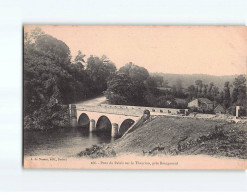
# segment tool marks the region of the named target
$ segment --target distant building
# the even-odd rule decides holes
[[[190,108],[194,108],[193,107],[203,111],[212,111],[213,109],[213,102],[206,98],[199,98],[195,99],[188,103],[188,107]]]
[[[219,104],[215,107],[214,111],[215,113],[220,114],[225,114],[226,113],[226,109],[221,105]]]

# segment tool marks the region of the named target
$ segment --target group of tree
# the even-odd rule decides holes
[[[27,124],[39,124],[43,122],[50,126],[55,117],[61,120],[61,116],[57,113],[63,109],[62,105],[77,102],[102,93],[107,87],[107,81],[116,70],[114,63],[109,60],[106,56],[99,57],[95,56],[91,56],[85,61],[86,56],[79,50],[76,57],[72,59],[69,47],[64,42],[44,33],[40,28],[37,28],[29,33],[25,31],[24,38],[24,116]]]
[[[174,96],[170,93],[165,93],[157,88],[162,85],[163,81],[163,77],[157,76],[151,76],[147,70],[143,67],[141,67],[129,61],[125,66],[121,67],[107,84],[107,90],[104,92],[110,104],[115,104],[132,105],[141,106],[164,107],[171,107],[174,100]]]
[[[247,99],[246,90],[246,76],[242,75],[238,75],[235,79],[233,83],[228,82],[228,81],[224,83],[224,88],[220,91],[218,87],[214,86],[214,83],[204,84],[201,80],[197,80],[195,81],[195,85],[190,85],[187,90],[188,94],[188,100],[190,100],[201,97],[207,98],[214,102],[216,104],[214,105],[220,104],[226,108],[227,109],[231,109],[231,107],[240,106],[245,107],[247,106],[247,102],[246,97]]]

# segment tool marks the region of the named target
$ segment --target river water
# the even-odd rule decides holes
[[[33,156],[48,156],[71,157],[75,157],[78,153],[91,146],[95,144],[108,143],[112,141],[111,134],[110,132],[98,132],[90,133],[88,128],[76,128],[70,127],[72,128],[65,128],[53,130],[45,131],[24,131],[24,157]],[[85,105],[93,104],[94,105],[100,104],[101,101],[105,101],[105,97],[93,98],[95,99],[85,101]]]
[[[90,147],[94,144],[109,143],[113,140],[108,132],[99,133],[89,133],[89,129],[77,128],[64,128],[64,129],[44,131],[26,131],[24,134],[24,156],[52,156],[69,157],[73,157],[80,152],[86,148]]]

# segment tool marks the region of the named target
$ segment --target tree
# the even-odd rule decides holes
[[[230,105],[231,98],[230,91],[230,83],[229,82],[225,82],[223,92],[223,104],[225,108],[228,108]]]
[[[197,94],[196,89],[194,85],[190,85],[188,88],[189,100],[191,100],[195,98]]]
[[[122,73],[126,74],[127,75],[134,81],[140,82],[144,82],[149,76],[149,74],[147,70],[143,67],[138,66],[131,62],[128,63],[124,66],[119,69],[119,72]]]
[[[65,94],[63,92],[64,84],[71,79],[71,76],[67,70],[71,60],[70,51],[67,45],[63,42],[49,35],[45,34],[40,29],[36,29],[30,33],[32,34],[25,33],[24,42],[24,125],[33,128],[52,128],[56,124],[61,124],[65,122],[64,120],[66,113],[62,104],[65,102]]]
[[[214,83],[212,82],[210,82],[207,94],[207,98],[210,98],[208,99],[213,100],[212,92],[213,86],[214,88]]]
[[[206,84],[204,84],[202,90],[203,97],[207,97],[208,89],[208,85]]]
[[[164,83],[163,76],[154,75],[153,77],[152,75],[152,78],[156,83],[157,86],[162,87]]]
[[[197,96],[200,97],[202,92],[202,87],[203,85],[202,80],[196,80],[195,83],[197,90]]]
[[[215,99],[218,105],[219,104],[224,104],[224,92],[222,91],[219,93],[218,93],[216,97],[215,98]]]
[[[242,105],[244,106],[246,99],[246,77],[243,75],[239,75],[235,80],[233,83],[234,88],[233,91],[232,98],[232,102],[237,104],[241,106]]]
[[[158,93],[157,84],[156,78],[152,76],[151,76],[147,78],[144,82],[145,87],[149,93],[153,94],[153,95]]]
[[[38,36],[35,42],[35,46],[37,51],[39,55],[43,57],[43,59],[42,64],[47,59],[48,61],[48,59],[54,63],[54,64],[59,65],[63,67],[71,63],[71,56],[69,47],[62,41],[55,38],[49,35],[45,34],[45,35]]]
[[[155,107],[159,107],[164,108],[174,107],[175,105],[175,100],[173,95],[167,95],[165,96],[161,96],[157,98],[156,99]]]
[[[119,69],[118,73],[127,75],[129,77],[131,84],[132,82],[131,89],[130,87],[128,93],[132,93],[131,98],[129,98],[129,104],[136,105],[144,105],[146,93],[148,91],[151,93],[155,91],[154,81],[153,79],[149,77],[149,73],[148,72],[145,68],[138,66],[131,62],[129,63]]]
[[[211,92],[212,100],[218,101],[216,100],[218,99],[219,100],[220,99],[219,94],[220,94],[219,89],[218,87],[214,86],[213,85]]]
[[[36,27],[35,29],[31,31],[30,36],[30,40],[33,42],[37,40],[37,39],[43,35],[45,35],[44,31],[41,31],[43,30],[39,27]]]
[[[184,94],[182,90],[183,89],[182,84],[182,82],[179,78],[176,82],[175,89],[176,87],[176,93],[173,95],[179,98],[183,98],[184,96]]]
[[[115,73],[116,72],[116,68],[114,63],[110,61],[104,61],[104,59],[100,59],[99,57],[93,56],[92,55],[87,59],[87,63],[86,70],[90,78],[94,84],[94,89],[92,90],[96,93],[101,93],[107,89],[107,82],[111,75]]]
[[[128,75],[124,74],[118,73],[109,81],[107,82],[107,86],[108,86],[106,91],[105,94],[108,100],[111,104],[129,104],[133,101],[131,96],[133,95],[130,93],[130,89],[132,89],[133,85]]]
[[[87,55],[83,54],[81,54],[83,53],[79,50],[77,55],[74,60],[74,63],[82,66],[84,70],[84,64],[85,62],[84,57]]]
[[[31,113],[36,109],[40,108],[42,104],[45,105],[51,104],[55,100],[63,102],[62,95],[60,92],[60,88],[62,87],[61,82],[71,77],[65,69],[70,63],[70,51],[65,43],[49,35],[41,33],[35,33],[35,37],[26,37],[28,41],[24,42],[24,82],[25,108],[26,114]]]

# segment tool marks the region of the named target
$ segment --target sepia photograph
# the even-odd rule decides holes
[[[246,89],[247,69],[247,26],[241,26],[125,26],[115,25],[111,26],[53,25],[23,25],[23,160],[24,168],[80,169],[221,169],[242,170],[247,168],[247,93]]]

